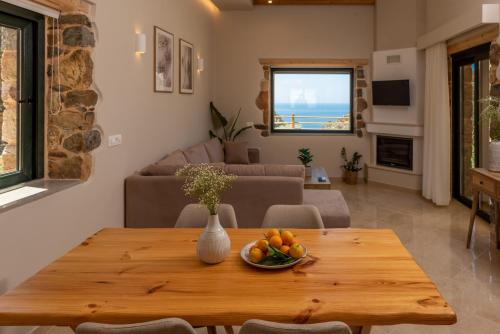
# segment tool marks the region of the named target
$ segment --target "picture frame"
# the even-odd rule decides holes
[[[155,41],[154,60],[154,91],[162,93],[172,93],[174,90],[174,80],[175,82],[174,73],[174,35],[163,29],[157,26],[154,26],[154,37]]]
[[[194,45],[182,39],[180,39],[179,42],[179,92],[182,94],[194,94],[194,78],[195,80],[194,71]]]

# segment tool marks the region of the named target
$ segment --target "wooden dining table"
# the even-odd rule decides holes
[[[116,324],[141,322],[169,317],[183,318],[195,326],[240,325],[250,318],[296,324],[341,321],[353,326],[361,326],[366,334],[373,325],[412,324],[449,325],[456,323],[456,315],[429,278],[417,264],[392,230],[360,229],[292,230],[298,240],[307,247],[309,255],[299,264],[285,270],[270,270],[258,269],[248,265],[240,257],[240,250],[247,243],[262,237],[264,231],[260,229],[227,229],[231,242],[231,253],[225,261],[216,265],[208,265],[199,261],[196,255],[196,241],[202,229],[103,229],[87,239],[75,248],[0,298],[0,326],[50,325],[75,327],[86,321]]]

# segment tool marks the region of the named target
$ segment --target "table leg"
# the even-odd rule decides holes
[[[500,248],[500,204],[496,200],[494,204],[495,212],[495,216],[494,221],[490,222],[495,225],[491,227],[492,235],[492,239],[494,247],[498,249]]]
[[[468,230],[467,243],[467,248],[470,248],[471,239],[472,237],[472,233],[474,225],[475,217],[477,213],[479,205],[479,192],[477,191],[473,191],[473,201],[471,211],[469,226]]]
[[[210,334],[217,334],[216,327],[214,326],[207,326],[207,333]]]
[[[360,334],[370,334],[371,328],[373,326],[367,325],[363,326],[361,328]]]
[[[234,334],[234,331],[232,326],[224,326],[224,327],[226,334]]]

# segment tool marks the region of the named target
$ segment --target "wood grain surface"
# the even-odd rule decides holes
[[[47,325],[74,326],[86,321],[109,323],[132,323],[168,317],[181,317],[196,326],[219,325],[240,325],[245,321],[253,318],[290,323],[312,323],[337,320],[353,325],[386,325],[404,323],[437,325],[454,324],[457,316],[444,300],[431,281],[415,262],[392,230],[335,229],[331,230],[293,230],[300,242],[307,246],[311,256],[292,269],[278,271],[260,270],[247,265],[240,259],[239,251],[245,244],[262,236],[264,230],[256,229],[228,230],[232,243],[232,250],[228,259],[219,265],[206,265],[197,260],[195,248],[200,229],[104,229],[87,239],[74,249],[5,295],[0,297],[0,325]]]

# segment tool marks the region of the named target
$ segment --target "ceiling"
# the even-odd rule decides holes
[[[269,0],[211,0],[220,10],[251,10],[254,5],[268,5],[266,6],[275,5],[374,5],[376,0],[272,0],[272,4],[269,4]]]

